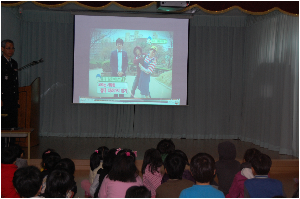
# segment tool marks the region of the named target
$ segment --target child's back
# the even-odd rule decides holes
[[[17,158],[17,154],[12,147],[6,147],[2,149],[1,154],[1,197],[5,198],[19,198],[20,196],[16,191],[14,186],[13,183],[13,178],[14,174],[17,169],[17,166],[14,164]]]
[[[221,190],[225,195],[228,194],[230,188],[233,181],[234,177],[240,170],[240,164],[241,163],[236,160],[235,161],[236,155],[236,149],[234,144],[228,141],[227,141],[220,143],[218,146],[219,157],[219,161],[217,161],[215,165],[216,167],[216,174],[218,178],[219,186],[219,190]]]
[[[244,197],[265,198],[271,198],[275,196],[285,196],[283,189],[282,183],[278,180],[269,178],[268,176],[272,163],[271,159],[268,155],[264,154],[259,154],[253,158],[251,163],[252,165],[252,170],[255,177],[251,179],[246,180],[244,184]]]

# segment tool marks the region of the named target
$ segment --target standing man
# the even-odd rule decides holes
[[[126,71],[128,67],[128,61],[127,52],[122,50],[123,46],[124,43],[122,39],[118,38],[116,41],[116,45],[117,49],[111,52],[110,63],[110,65],[112,72],[111,76],[114,77],[121,77],[126,76]],[[124,94],[120,94],[120,97],[124,97]],[[117,93],[113,96],[117,97]]]
[[[18,101],[19,97],[18,84],[18,65],[15,60],[11,58],[14,54],[15,50],[13,41],[7,39],[2,41],[1,44],[2,55],[1,60],[1,108],[2,114],[7,114],[7,117],[1,117],[1,122],[2,128],[18,128],[18,108],[19,106]]]

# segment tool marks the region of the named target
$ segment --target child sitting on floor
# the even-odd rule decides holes
[[[170,154],[166,157],[164,164],[165,169],[165,173],[167,173],[169,178],[166,182],[160,185],[156,190],[156,197],[159,198],[178,198],[182,190],[192,186],[195,184],[191,181],[186,179],[183,179],[183,175],[186,164],[186,160],[178,153],[175,152]]]
[[[162,159],[163,163],[165,159],[169,153],[174,152],[175,148],[175,146],[172,140],[170,139],[164,139],[160,141],[157,146],[157,150],[160,152]]]
[[[185,189],[181,192],[179,197],[182,198],[223,198],[225,197],[223,193],[212,186],[210,184],[214,176],[215,172],[215,162],[214,158],[210,155],[206,153],[198,153],[198,154],[194,156],[191,160],[190,166],[191,172],[196,181],[196,184],[189,188]]]
[[[253,158],[251,162],[252,168],[251,167],[254,177],[254,178],[246,180],[244,183],[244,197],[247,198],[251,197],[252,198],[271,198],[275,196],[286,196],[283,190],[283,186],[281,182],[281,181],[274,179],[269,178],[268,176],[272,163],[271,159],[268,155],[264,154],[259,154]]]
[[[152,197],[154,197],[156,195],[156,191],[157,187],[161,185],[162,177],[161,170],[160,170],[163,163],[162,164],[162,159],[160,154],[159,151],[153,148],[152,148],[150,149],[149,149],[145,152],[142,167],[143,180],[144,186],[148,188],[151,192]]]
[[[108,174],[103,180],[102,185],[101,185],[98,197],[103,198],[124,198],[126,193],[127,189],[132,186],[143,186],[143,184],[142,180],[138,174],[138,170],[135,164],[135,160],[136,156],[134,152],[128,149],[124,149],[120,151],[117,151],[117,155],[115,158],[112,168]]]
[[[232,142],[226,141],[221,143],[218,146],[219,160],[215,163],[216,169],[216,174],[218,178],[219,190],[221,190],[224,194],[224,195],[228,194],[230,188],[233,181],[234,177],[240,170],[240,162],[236,160],[235,161],[236,155],[236,148],[235,146]]]
[[[190,170],[186,169],[185,169],[182,175],[182,179],[186,179],[192,181],[195,185],[195,180],[192,176]],[[186,154],[183,151],[179,150],[175,150],[174,153],[176,153],[181,156],[184,160],[185,161],[185,165],[190,165]],[[162,180],[162,184],[168,181],[169,177],[169,176],[166,172],[163,176]]]
[[[42,183],[41,173],[39,169],[37,167],[33,166],[28,166],[19,169],[14,173],[13,182],[14,186],[21,197],[27,198],[36,197],[40,194]]]
[[[69,172],[72,176],[74,179],[75,167],[75,163],[70,159],[68,158],[64,158],[60,160],[59,163],[55,166],[55,170],[64,169]],[[74,198],[77,192],[77,186],[75,181],[74,180],[74,184],[70,190],[70,192],[74,193],[73,194],[73,196]]]
[[[104,155],[108,152],[109,149],[107,147],[103,146],[101,147],[100,147],[91,154],[90,159],[90,167],[89,180],[83,180],[81,183],[81,187],[85,190],[85,194],[87,197],[91,197],[90,191],[91,183],[92,185],[99,169],[104,168],[102,167]]]
[[[70,173],[64,169],[59,169],[51,172],[47,178],[46,184],[46,188],[45,193],[43,196],[47,197],[56,198],[72,198],[74,195],[72,191],[69,190],[71,190],[75,183],[73,176]]]
[[[151,192],[144,186],[133,186],[129,188],[128,189],[126,192],[125,198],[151,198]]]
[[[23,167],[27,167],[28,165],[27,160],[25,159],[23,159],[24,153],[24,151],[21,146],[17,144],[14,144],[10,146],[14,147],[17,153],[17,156],[16,165],[18,168],[18,169]]]
[[[13,178],[14,174],[17,169],[17,167],[15,164],[17,158],[17,154],[14,148],[12,147],[4,147],[6,148],[2,148],[1,153],[1,197],[4,198],[19,198],[20,196],[16,191],[14,186],[13,183]]]
[[[228,198],[244,198],[244,183],[247,179],[251,179],[254,178],[251,168],[251,162],[255,155],[261,154],[260,153],[260,151],[254,148],[252,148],[245,151],[243,162],[241,165],[241,171],[238,172],[235,176],[228,194],[225,196]]]

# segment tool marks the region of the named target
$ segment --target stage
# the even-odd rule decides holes
[[[156,148],[158,142],[163,139],[145,138],[105,138],[59,137],[39,137],[39,145],[31,147],[31,164],[40,167],[42,153],[48,148],[54,149],[60,154],[62,158],[69,158],[73,160],[76,166],[75,179],[77,183],[78,189],[77,197],[84,197],[84,191],[80,188],[80,183],[83,179],[87,179],[89,174],[89,159],[91,154],[100,146],[106,146],[109,148],[128,148],[138,152],[136,164],[139,170],[141,168],[143,157],[146,150],[152,148]],[[175,145],[175,148],[184,151],[190,160],[196,153],[205,152],[211,154],[217,162],[218,158],[218,144],[224,141],[230,141],[235,144],[237,151],[237,160],[242,161],[244,153],[248,148],[256,148],[271,157],[273,163],[270,174],[271,177],[283,181],[284,189],[288,197],[291,197],[295,190],[293,178],[298,178],[299,174],[299,160],[297,157],[286,155],[280,155],[278,152],[269,150],[258,146],[251,143],[238,140],[213,140],[215,139],[204,140],[172,139]],[[27,158],[27,154],[25,154],[25,158]]]

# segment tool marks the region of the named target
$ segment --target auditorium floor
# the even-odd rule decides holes
[[[137,159],[142,160],[146,150],[152,148],[156,148],[157,144],[161,139],[151,138],[91,138],[59,137],[39,137],[39,145],[31,147],[31,159],[41,159],[43,151],[48,148],[52,148],[56,150],[62,157],[67,157],[73,159],[89,159],[90,155],[100,146],[106,146],[109,148],[126,148],[131,149],[137,151],[138,155]],[[218,161],[218,144],[227,140],[217,140],[213,139],[203,140],[177,139],[172,139],[175,145],[176,149],[180,149],[186,153],[189,159],[190,159],[196,154],[200,152],[205,152],[211,154]],[[242,160],[245,151],[250,148],[256,148],[262,152],[268,155],[273,159],[299,159],[293,156],[287,155],[280,155],[279,152],[269,150],[258,146],[248,142],[244,142],[239,140],[228,140],[235,144],[237,151],[237,159]]]

